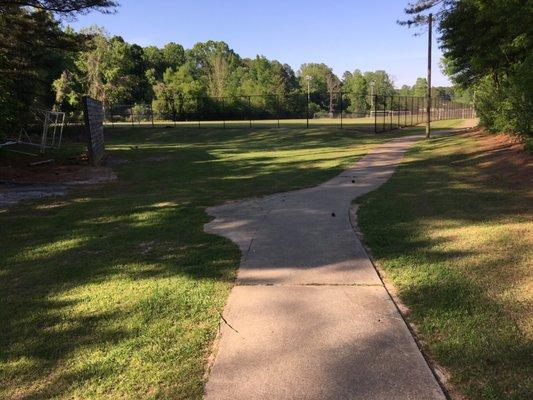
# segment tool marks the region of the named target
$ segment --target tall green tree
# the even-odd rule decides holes
[[[199,70],[202,77],[206,82],[207,94],[214,97],[220,97],[233,95],[237,93],[239,87],[242,62],[241,58],[224,42],[220,41],[207,41],[207,42],[195,44],[187,53],[188,60]]]
[[[402,85],[402,87],[398,90],[398,94],[401,96],[407,97],[409,96],[413,96],[413,92],[412,87],[411,87],[408,85]]]
[[[349,104],[347,108],[349,112],[356,113],[366,113],[370,107],[369,83],[360,70],[356,70],[352,73],[348,72],[344,73],[343,85],[343,89],[346,93],[345,97],[348,101]]]
[[[441,45],[445,59],[445,70],[454,82],[465,89],[475,90],[478,94],[476,104],[481,121],[491,130],[499,130],[512,131],[523,134],[531,134],[531,124],[533,117],[533,25],[530,20],[533,13],[533,2],[529,0],[508,0],[504,1],[488,0],[420,0],[407,5],[406,12],[409,18],[401,23],[415,26],[425,24],[428,12],[433,12],[436,17]]]
[[[364,73],[364,78],[370,86],[373,82],[374,89],[373,90],[374,95],[383,96],[393,96],[395,93],[394,84],[391,78],[386,71],[382,70],[375,71],[369,71]]]
[[[307,63],[301,65],[298,74],[300,85],[305,92],[309,86],[311,94],[311,101],[323,110],[328,110],[331,114],[333,111],[334,103],[340,90],[340,81],[331,68],[323,63]]]
[[[250,59],[244,60],[244,69],[240,87],[240,93],[244,95],[261,95],[259,96],[253,96],[250,100],[253,106],[267,113],[274,114],[280,110],[287,107],[289,101],[288,97],[293,91],[295,87],[295,78],[294,71],[288,66],[274,60],[272,61],[263,56],[258,56],[254,59]]]
[[[186,63],[176,69],[168,68],[164,74],[162,81],[155,84],[154,88],[155,98],[153,102],[153,110],[167,118],[181,118],[186,114],[192,114],[198,110],[199,100],[205,96],[205,88],[202,84],[202,80],[199,79],[198,70],[192,63]]]
[[[412,88],[412,92],[413,96],[418,97],[427,97],[428,87],[428,83],[426,78],[422,78],[418,77],[416,81]]]
[[[92,28],[84,33],[91,36],[88,46],[88,50],[80,52],[76,63],[79,73],[79,79],[82,84],[83,92],[107,104],[130,103],[135,99],[133,94],[138,83],[138,79],[134,74],[135,62],[132,56],[130,45],[120,37],[109,37],[100,28]]]
[[[0,91],[3,95],[0,100],[0,108],[6,110],[0,122],[0,129],[5,133],[14,129],[28,118],[28,111],[33,108],[50,108],[55,100],[50,88],[54,79],[60,75],[65,66],[67,53],[79,49],[79,36],[63,32],[59,24],[50,13],[43,11],[37,11],[14,6],[8,9],[3,5],[4,12],[0,14],[0,72]]]
[[[77,14],[94,9],[104,12],[111,11],[117,4],[112,0],[0,0],[0,135],[11,133],[19,125],[23,124],[29,109],[35,107],[50,108],[56,99],[51,89],[53,81],[59,77],[68,65],[68,58],[71,53],[79,50],[85,38],[68,30],[62,30],[57,17],[73,17]]]

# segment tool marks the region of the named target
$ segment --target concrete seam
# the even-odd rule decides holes
[[[236,282],[234,286],[251,287],[255,286],[262,287],[382,287],[384,284],[348,283],[299,283],[288,284],[264,283],[250,283]]]

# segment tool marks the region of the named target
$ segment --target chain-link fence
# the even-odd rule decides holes
[[[233,128],[240,127],[252,127],[325,126],[352,127],[365,130],[374,130],[373,121],[370,117],[370,100],[356,104],[351,99],[355,96],[348,93],[335,92],[326,94],[316,93],[243,95],[222,97],[200,97],[193,99],[169,99],[165,101],[156,101],[152,104],[118,105],[108,105],[105,109],[105,122],[107,126],[184,126]]]
[[[373,96],[371,107],[371,115],[374,121],[375,132],[384,132],[403,127],[414,126],[427,121],[428,111],[428,99],[424,97],[381,96],[380,96]],[[432,98],[430,102],[429,113],[430,117],[430,121],[434,121],[452,119],[462,119],[475,117],[475,113],[474,108],[463,104],[437,98]]]
[[[135,127],[201,127],[224,128],[289,127],[315,127],[328,126],[372,132],[383,132],[398,128],[417,125],[426,121],[426,98],[420,97],[385,96],[366,96],[355,93],[342,92],[314,93],[241,95],[220,97],[171,98],[164,100],[157,100],[150,104],[117,104],[105,106],[105,126],[110,127],[130,126]],[[437,120],[457,118],[470,118],[474,116],[474,108],[442,99],[431,99],[431,120]],[[68,119],[68,125],[82,123],[81,113],[72,113]]]

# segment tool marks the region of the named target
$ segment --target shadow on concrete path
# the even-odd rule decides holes
[[[227,237],[238,244],[243,254],[236,284],[229,297],[224,316],[232,328],[222,323],[218,352],[206,387],[206,399],[445,399],[444,395],[403,320],[389,296],[350,223],[350,207],[353,200],[375,189],[388,180],[401,161],[405,152],[421,136],[409,136],[393,140],[376,148],[338,176],[316,187],[236,202],[208,209],[208,213],[216,218],[204,227],[207,232]]]

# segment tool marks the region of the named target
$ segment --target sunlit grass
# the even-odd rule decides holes
[[[225,238],[204,234],[202,227],[209,219],[203,208],[229,200],[310,186],[324,181],[391,136],[358,133],[339,129],[281,129],[267,130],[219,129],[115,128],[106,131],[110,161],[119,177],[118,181],[100,186],[74,188],[67,197],[53,198],[17,205],[0,214],[0,322],[0,398],[147,398],[198,399],[202,396],[207,356],[217,332],[219,317],[230,289],[240,257],[237,247]],[[397,131],[393,135],[409,133]]]
[[[533,390],[532,383],[533,327],[531,314],[533,309],[531,262],[533,255],[533,216],[531,207],[532,191],[529,182],[508,182],[498,174],[497,167],[484,164],[489,154],[480,148],[479,139],[460,136],[434,139],[417,145],[390,181],[377,191],[366,196],[359,210],[359,221],[367,242],[375,256],[399,291],[400,296],[411,309],[410,317],[417,327],[429,353],[451,373],[453,385],[472,399],[529,399]]]

